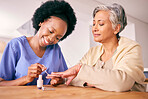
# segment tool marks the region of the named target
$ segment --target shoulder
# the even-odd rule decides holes
[[[20,37],[12,39],[10,42],[8,42],[7,46],[10,47],[14,48],[12,49],[17,49],[21,46],[22,46],[26,45],[24,44],[26,41],[27,40],[25,36],[22,36]]]
[[[127,38],[125,37],[121,37],[119,41],[119,45],[118,45],[116,54],[113,56],[113,60],[117,60],[118,57],[118,61],[119,60],[125,56],[123,55],[128,55],[129,58],[129,54],[131,58],[132,57],[134,56],[135,58],[135,55],[139,57],[141,57],[141,48],[139,44],[135,41]]]
[[[122,50],[128,51],[134,48],[135,48],[138,49],[136,48],[141,49],[141,46],[139,45],[140,44],[135,41],[125,37],[121,37],[119,41],[119,45],[117,49],[120,51],[124,51]]]
[[[125,46],[126,47],[137,46],[135,45],[140,46],[139,43],[138,43],[135,41],[128,38],[124,37],[121,36],[119,42],[119,46]]]
[[[13,44],[13,45],[17,44],[22,43],[26,40],[27,40],[25,36],[20,36],[22,37],[15,38],[10,41],[9,44]]]

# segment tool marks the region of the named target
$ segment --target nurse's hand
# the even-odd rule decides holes
[[[66,84],[69,85],[72,80],[76,77],[82,65],[83,64],[80,64],[76,65],[69,69],[63,72],[54,72],[49,75],[46,76],[47,79],[53,79],[61,77],[62,78],[67,78]],[[56,84],[56,83],[55,82],[55,84]]]
[[[36,64],[32,64],[32,65],[28,67],[28,73],[26,77],[26,79],[28,82],[32,82],[35,78],[38,78],[41,73],[47,69],[46,67],[38,63],[34,63]]]
[[[64,79],[60,77],[55,78],[51,79],[50,84],[54,86],[64,83]]]

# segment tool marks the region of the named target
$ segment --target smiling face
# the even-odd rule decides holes
[[[67,30],[67,23],[61,19],[57,17],[53,16],[50,16],[52,17],[46,20],[42,23],[40,23],[40,28],[37,34],[39,38],[39,45],[42,47],[46,47],[48,45],[56,44],[65,34]]]
[[[110,40],[110,38],[116,37],[116,33],[114,29],[112,27],[111,21],[109,19],[109,15],[110,17],[109,12],[110,11],[100,11],[98,12],[97,12],[93,20],[93,25],[92,30],[94,38],[94,41],[102,43],[106,42]]]

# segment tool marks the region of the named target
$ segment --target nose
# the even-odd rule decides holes
[[[49,41],[53,43],[55,41],[55,37],[54,36],[50,36],[48,37]]]
[[[98,28],[98,25],[96,23],[94,26],[93,24],[92,31],[95,32],[99,30]]]

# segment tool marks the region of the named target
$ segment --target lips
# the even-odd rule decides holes
[[[49,46],[49,42],[45,39],[47,38],[42,38],[42,41],[43,45],[47,46],[48,44]]]
[[[53,43],[54,42],[50,42],[49,40],[49,43],[46,39],[45,41],[46,45],[52,45]]]
[[[97,37],[101,35],[102,34],[93,34],[95,38],[96,37]]]

